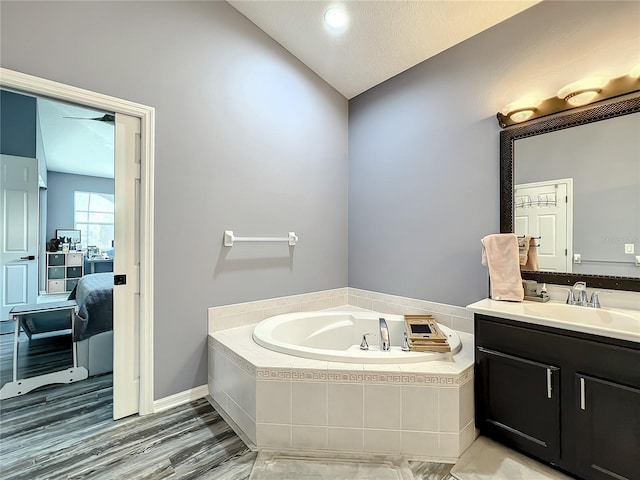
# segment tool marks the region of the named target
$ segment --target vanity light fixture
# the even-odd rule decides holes
[[[532,117],[536,110],[540,102],[540,99],[527,97],[516,101],[509,104],[502,109],[500,113],[504,116],[510,118],[513,122],[518,123],[522,122]]]
[[[609,81],[609,79],[602,77],[591,77],[570,84],[559,90],[557,96],[573,106],[581,106],[592,102],[602,90],[602,89]]]
[[[593,102],[598,102],[633,93],[640,92],[640,64],[632,68],[630,72],[616,78],[596,77],[588,78],[569,84],[558,91],[557,95],[544,99],[524,98],[514,102],[510,103],[496,114],[500,127],[504,128],[546,116],[585,106]]]
[[[348,15],[346,11],[343,7],[339,6],[332,6],[326,10],[323,17],[325,25],[331,32],[336,33],[342,33],[348,27],[349,19]]]

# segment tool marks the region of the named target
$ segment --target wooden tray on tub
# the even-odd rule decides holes
[[[422,315],[404,315],[406,330],[410,349],[413,351],[425,351],[450,352],[451,350],[446,337],[442,332],[434,318],[433,315],[426,314]]]

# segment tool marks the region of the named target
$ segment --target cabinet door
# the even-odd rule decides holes
[[[636,480],[640,478],[640,390],[611,382],[576,373],[577,410],[576,421],[577,438],[576,444],[579,473],[587,479],[600,480]]]
[[[559,424],[560,406],[560,370],[556,367],[477,346],[476,357],[476,405],[477,417],[476,422],[482,432],[508,445],[529,453],[543,460],[554,462],[560,458],[560,428]]]

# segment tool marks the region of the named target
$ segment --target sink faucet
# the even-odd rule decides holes
[[[566,303],[572,305],[586,306],[587,302],[586,293],[586,282],[580,281],[582,282],[576,282],[569,292]]]
[[[389,351],[390,349],[389,332],[387,324],[385,318],[379,318],[380,342],[380,349],[383,351]]]
[[[576,282],[573,287],[569,289],[569,293],[567,298],[566,303],[572,305],[584,306],[596,308],[602,308],[599,299],[598,292],[593,292],[590,299],[587,300],[586,282],[582,281],[580,282]]]

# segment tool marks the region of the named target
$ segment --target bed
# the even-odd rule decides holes
[[[78,366],[85,367],[91,376],[111,372],[113,368],[113,272],[84,275],[80,280],[67,299],[77,301],[78,307],[74,322],[73,337],[77,350]]]

